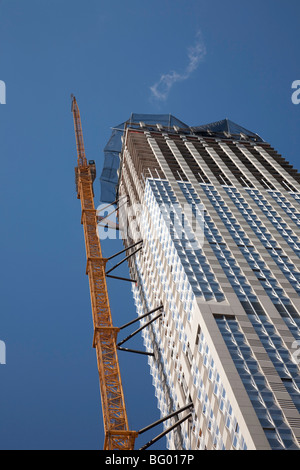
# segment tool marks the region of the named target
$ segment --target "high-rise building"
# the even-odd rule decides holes
[[[300,206],[300,174],[261,137],[228,120],[192,128],[170,115],[133,115],[127,122],[115,128],[105,151],[105,163],[101,179],[103,201],[119,201],[120,233],[126,247],[142,239],[144,248],[129,259],[133,295],[139,316],[162,305],[163,315],[144,329],[142,333],[159,408],[162,416],[193,402],[193,416],[167,435],[167,449],[201,450],[206,449],[269,450],[300,448],[300,377],[299,372],[300,352]],[[166,428],[174,423],[179,416],[165,423]],[[150,321],[147,317],[141,320],[142,326]]]

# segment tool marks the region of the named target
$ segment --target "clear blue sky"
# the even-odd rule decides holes
[[[299,169],[300,127],[300,106],[291,104],[292,82],[300,79],[299,17],[300,5],[299,0],[270,0],[245,2],[236,0],[157,0],[147,1],[95,0],[0,0],[0,77],[7,85],[7,105],[0,105],[1,205],[1,256],[0,339],[7,344],[7,366],[0,366],[0,449],[100,449],[103,443],[102,422],[95,354],[92,348],[92,324],[82,228],[80,224],[80,204],[75,195],[74,172],[76,150],[71,111],[70,93],[76,95],[81,110],[87,157],[96,161],[99,176],[103,162],[103,149],[109,137],[111,127],[127,119],[131,113],[170,113],[190,125],[204,124],[227,117],[262,136]],[[120,360],[131,429],[139,429],[159,417],[146,359],[124,354]],[[114,324],[120,325],[135,316],[129,286],[117,281],[109,281]],[[107,255],[119,250],[119,243],[109,242],[102,247]],[[100,195],[98,182],[95,187],[96,203]],[[155,432],[138,441],[143,444]]]

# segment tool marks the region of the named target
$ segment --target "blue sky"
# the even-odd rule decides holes
[[[170,113],[190,125],[200,125],[227,117],[264,137],[294,165],[299,168],[300,126],[300,107],[291,102],[293,80],[300,80],[299,20],[300,6],[298,0],[253,0],[247,3],[235,0],[155,0],[151,1],[89,0],[0,0],[0,79],[6,83],[6,105],[0,105],[1,205],[1,294],[0,337],[7,345],[7,366],[0,366],[0,449],[100,449],[104,443],[95,353],[92,347],[92,325],[82,228],[80,224],[80,205],[75,195],[74,172],[76,150],[71,111],[70,93],[76,94],[81,111],[87,157],[96,161],[99,176],[103,162],[103,149],[110,135],[110,128],[126,120],[133,113]],[[120,359],[130,427],[138,430],[159,417],[146,358],[123,354]],[[121,325],[135,316],[129,285],[109,280],[114,325]],[[104,242],[105,256],[120,250],[119,242]],[[95,188],[95,201],[99,203],[100,189],[97,181]],[[127,274],[125,266],[118,272]],[[138,442],[145,443],[149,434]]]

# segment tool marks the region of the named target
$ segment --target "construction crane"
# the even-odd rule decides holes
[[[94,331],[93,346],[96,350],[100,387],[105,436],[104,443],[104,450],[133,450],[138,433],[129,430],[117,352],[117,336],[120,328],[114,328],[112,320],[107,287],[105,270],[108,259],[103,258],[99,238],[97,232],[97,215],[94,204],[93,182],[96,176],[95,163],[86,159],[80,114],[76,99],[72,95],[72,109],[77,149],[77,166],[75,170],[77,193],[77,198],[81,200],[82,215],[81,220],[84,230],[87,263],[86,272],[89,277],[89,281]]]
[[[155,356],[153,352],[139,351],[121,347],[123,344],[152,323],[162,317],[163,305],[160,305],[118,328],[113,326],[106,280],[106,277],[132,282],[136,280],[114,276],[110,274],[114,269],[141,250],[142,246],[136,247],[143,243],[142,239],[109,258],[103,258],[100,241],[98,234],[98,221],[102,222],[107,218],[98,216],[94,204],[93,182],[96,176],[95,161],[86,159],[80,114],[77,102],[72,94],[72,108],[77,150],[77,165],[75,172],[77,198],[81,200],[81,206],[82,212],[81,221],[83,225],[87,260],[86,273],[89,277],[89,281],[94,331],[93,346],[96,350],[100,387],[105,436],[104,443],[104,450],[134,450],[135,442],[138,436],[172,418],[176,417],[176,422],[142,447],[139,450],[145,450],[173,430],[192,417],[191,411],[179,420],[178,415],[194,407],[192,402],[138,431],[129,430],[117,352],[118,350],[151,356]],[[153,314],[159,310],[160,313],[121,341],[117,342],[118,333],[125,328]],[[134,248],[137,248],[112,268],[106,271],[107,262],[122,253],[127,252]]]

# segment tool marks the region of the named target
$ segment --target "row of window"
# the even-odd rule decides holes
[[[268,386],[264,376],[261,372],[259,365],[252,355],[252,352],[236,320],[231,320],[224,318],[216,318],[216,321],[243,383],[265,433],[270,445],[273,450],[288,449],[299,449],[295,443],[290,429],[287,425],[280,409],[277,405],[273,394]]]
[[[300,259],[300,243],[299,238],[295,234],[288,226],[285,222],[273,207],[258,190],[250,190],[249,188],[248,192],[251,197],[266,216],[270,220],[272,224]],[[298,219],[295,215],[297,221],[300,225],[300,218]],[[281,200],[278,198],[279,202]],[[291,211],[292,215],[294,213]],[[283,204],[280,205],[283,206]]]
[[[183,244],[181,241],[173,240],[174,234],[169,218],[165,229],[163,225],[164,218],[156,214],[155,225],[160,232],[160,243],[164,250],[167,259],[175,274],[180,274],[181,280],[178,288],[182,294],[185,289],[189,295],[188,287],[190,278],[194,279],[193,273],[194,267],[199,268],[201,273],[203,266],[207,269],[207,273],[212,274],[206,259],[202,254],[202,250],[185,250],[188,241],[183,237]],[[244,291],[243,287],[250,287],[245,278],[241,277],[241,272],[236,264],[234,259],[230,260],[230,253],[214,224],[208,215],[204,213],[204,226],[205,234],[215,252],[220,252],[223,254],[219,257],[225,262],[223,266],[230,269],[226,271],[230,279],[232,285],[236,284],[236,292],[240,294],[239,298],[243,301],[247,301],[252,294],[251,287],[249,291]],[[170,185],[166,182],[159,182],[160,190],[157,190],[157,181],[155,181],[155,186],[151,187],[152,196],[148,200],[149,206],[153,208],[156,203],[159,211],[162,203],[174,203],[176,200],[171,190]],[[187,352],[187,336],[184,334],[182,321],[179,317],[179,313],[174,302],[172,303],[170,292],[170,286],[166,285],[165,294],[169,295],[170,305],[173,309],[173,318],[177,324],[177,328],[180,333],[179,337],[183,345],[183,350]],[[200,202],[201,202],[189,184],[180,183],[181,188],[195,215]],[[290,385],[290,379],[294,380],[292,376],[284,377],[288,385],[290,396],[294,395],[293,403],[297,403],[297,391],[294,386],[296,382],[292,382],[293,391]],[[275,361],[275,355],[286,354],[281,345],[280,350],[275,352],[272,350],[267,351]],[[235,232],[241,241],[245,239],[240,227],[235,227]],[[161,259],[160,261],[154,248],[152,254],[156,259],[157,267],[161,268]],[[204,358],[205,365],[210,367],[209,374],[211,379],[213,375],[213,368],[207,363],[208,359]],[[210,196],[215,198],[218,202],[223,202],[214,197],[219,194],[214,194],[213,187],[208,188],[211,193]],[[214,283],[216,278],[211,277],[213,290],[218,288]],[[166,277],[161,269],[162,282],[166,283]],[[241,249],[248,249],[244,243]],[[157,336],[156,341],[160,344],[160,338]],[[250,297],[250,300],[255,301],[256,297]],[[282,365],[276,362],[276,368]],[[199,276],[200,286],[203,281]],[[260,260],[252,258],[255,263]],[[205,276],[205,282],[210,279]],[[155,325],[153,329],[159,329]],[[181,381],[184,388],[184,380]],[[178,258],[180,263],[175,262]],[[163,349],[161,354],[165,355]],[[274,438],[273,433],[270,439]],[[224,208],[222,204],[218,206]],[[184,271],[180,269],[184,266]],[[160,398],[163,393],[159,393]],[[268,428],[267,432],[272,432]],[[186,310],[187,304],[184,305]],[[289,374],[292,373],[287,369]],[[200,185],[204,188],[205,185]],[[148,243],[151,244],[151,239]],[[243,292],[243,297],[240,296]]]
[[[238,296],[239,300],[245,305],[259,305],[258,300],[236,263],[230,252],[227,248],[221,236],[218,235],[218,231],[208,215],[204,218],[208,221],[205,225],[205,234],[221,264],[226,275]],[[219,203],[221,199],[211,187],[202,185],[202,187],[219,214],[224,210],[224,205],[221,206]],[[292,362],[290,354],[286,348],[285,349],[281,343],[280,352],[284,355],[285,359],[289,358],[289,370],[286,371],[292,381],[292,377],[298,381],[298,367]],[[276,369],[283,374],[285,367],[275,355],[280,353],[276,350],[274,355],[270,349],[266,349]],[[290,394],[296,406],[298,406],[299,394],[296,382],[292,382],[294,383],[286,388]],[[245,243],[245,237],[239,226],[235,227],[240,231],[239,235],[235,230],[228,218],[228,223],[224,222],[226,226],[230,225],[229,230],[238,245],[240,241],[236,238],[242,237]],[[185,184],[184,186],[189,189],[190,196],[194,198],[194,210],[197,210],[197,204],[201,202],[197,196],[191,185]],[[276,289],[279,296],[283,296],[283,292],[277,285],[275,278],[271,278],[271,274],[268,270],[269,281],[273,282],[273,287]],[[242,245],[241,249],[245,257],[251,266],[251,262],[255,263],[254,258],[250,259],[250,252]],[[262,276],[261,265],[259,269],[260,276]],[[278,336],[277,343],[280,339]],[[219,256],[222,252],[222,257]],[[254,303],[250,304],[251,300]],[[275,333],[273,331],[273,338]],[[214,231],[214,237],[212,231]]]
[[[269,191],[269,193],[275,200],[279,205],[291,219],[299,228],[300,225],[300,214],[297,210],[280,191]],[[296,194],[291,194],[291,195],[296,201],[300,201],[300,197]]]
[[[204,367],[207,369],[208,374],[208,378],[212,385],[214,396],[224,417],[225,425],[231,436],[231,440],[234,448],[241,450],[246,450],[247,446],[244,438],[240,431],[240,429],[236,417],[234,416],[232,407],[226,391],[221,381],[220,376],[216,368],[214,360],[204,336],[200,330],[198,337],[198,351],[202,358]],[[211,401],[210,401],[202,378],[198,368],[194,361],[192,368],[194,386],[197,388],[198,392],[197,396],[202,405],[202,413],[206,416],[209,430],[212,434],[213,442],[217,441],[218,448],[222,449],[223,443],[217,423],[212,410],[213,408]]]
[[[214,300],[221,301],[225,298],[215,277],[211,270],[203,251],[192,232],[189,224],[185,218],[185,224],[182,218],[181,210],[173,205],[174,200],[171,199],[172,191],[168,181],[149,180],[148,183],[151,187],[153,195],[152,202],[150,206],[150,216],[155,200],[156,210],[160,212],[160,218],[157,222],[157,228],[163,232],[163,236],[162,245],[175,282],[180,295],[184,295],[184,289],[191,289],[195,296],[203,296],[205,300]],[[184,276],[181,275],[184,268]]]
[[[226,186],[225,190],[241,213],[253,231],[266,249],[268,249],[270,255],[287,279],[292,283],[293,283],[296,278],[296,281],[300,281],[300,273],[280,247],[266,228],[236,188],[227,188]],[[300,284],[294,282],[293,287],[300,296]]]
[[[162,260],[158,253],[156,241],[160,244],[166,260],[172,269],[173,279],[181,295],[181,299],[185,314],[189,321],[193,306],[193,302],[195,298],[185,264],[187,258],[185,248],[185,239],[177,241],[173,229],[173,222],[168,217],[168,212],[164,210],[164,204],[170,205],[176,201],[169,188],[167,193],[165,186],[160,182],[147,181],[145,195],[145,200],[150,217],[149,224],[146,217],[142,218],[143,229],[151,251],[151,256],[155,263],[158,276],[152,272],[151,276],[152,284],[152,291],[158,290],[157,282],[163,288],[168,304],[168,308],[172,316],[173,326],[164,321],[163,328],[165,338],[161,338],[162,331],[157,321],[151,325],[151,332],[143,330],[144,340],[148,346],[154,341],[159,349],[165,384],[167,385],[169,395],[173,403],[178,403],[178,398],[167,358],[169,352],[172,357],[172,366],[179,371],[178,379],[186,395],[189,395],[184,377],[180,374],[180,360],[178,356],[178,343],[175,344],[173,333],[177,329],[179,341],[182,345],[182,349],[185,353],[187,346],[187,337],[184,333],[183,321],[184,317],[180,316],[178,308],[173,299],[171,287],[163,268]],[[162,415],[167,414],[168,408],[166,401],[165,390],[161,381],[161,377],[158,373],[153,381],[156,388],[156,394]],[[181,445],[188,450],[190,446],[190,442],[183,425],[183,441]],[[172,447],[173,440],[178,437],[177,433],[171,433],[167,439],[168,445]],[[145,297],[151,295],[144,284]],[[175,224],[179,226],[179,217]],[[165,427],[172,423],[166,422]],[[167,345],[167,350],[165,350],[165,340]],[[150,357],[149,362],[154,362]],[[187,255],[191,256],[190,250]]]
[[[300,193],[291,193],[291,195],[298,203],[299,205],[300,203]]]
[[[158,209],[161,210],[162,196],[166,202],[171,203],[167,199],[166,190],[170,191],[169,185],[161,185],[157,181],[155,186],[149,183],[153,197],[148,197],[147,202],[152,209],[153,213]],[[214,444],[217,448],[224,448],[219,429],[212,415],[212,409],[208,407],[207,400],[207,396],[203,397],[203,412],[207,418],[208,428],[211,433]],[[166,242],[168,238],[167,234],[163,234],[162,244],[166,258],[173,269],[173,273],[176,274],[177,256],[182,263],[180,250],[184,251],[182,246],[175,244],[172,245]],[[183,352],[188,356],[189,348],[187,341],[187,336],[184,332],[183,322],[179,315],[178,309],[175,308],[175,302],[171,300],[169,305],[172,315],[175,327],[179,334],[178,336],[181,343]],[[182,387],[184,394],[188,395],[188,388],[185,378],[182,373],[177,351],[177,347],[172,340],[169,343],[173,364],[177,371],[177,378]],[[239,429],[236,423],[226,415],[226,420],[227,426],[230,431],[234,430],[232,439],[236,448],[246,448],[244,441],[240,442]],[[196,250],[198,257],[193,259],[191,256],[191,250],[183,254],[185,254],[194,273],[198,280],[199,276],[198,267],[203,268],[203,263],[207,263],[205,258],[197,258],[202,254]],[[207,355],[204,358],[204,364],[209,370],[209,380],[216,380],[215,394],[217,395],[218,389],[219,375],[215,373],[214,364],[210,361],[209,365]],[[163,219],[157,217],[154,220],[154,227],[162,227],[164,223]],[[214,282],[214,277],[208,268],[204,271],[207,275],[211,283]],[[171,325],[165,325],[165,332],[168,338],[171,332]],[[162,388],[158,386],[157,397],[161,401],[163,392]],[[174,385],[171,384],[171,394],[175,392]],[[213,290],[217,292],[218,286],[213,284]],[[199,422],[193,426],[198,431]],[[156,249],[152,251],[152,256],[155,256]],[[224,405],[224,397],[221,404],[222,410]],[[157,189],[157,183],[161,190],[154,191]],[[159,344],[160,339],[156,336],[156,340]],[[165,355],[161,344],[162,355]],[[190,362],[192,361],[191,353],[189,356]],[[173,399],[176,400],[177,396],[173,395]],[[204,445],[203,438],[202,440],[200,445]],[[170,221],[168,220],[168,227],[170,227]],[[183,273],[185,276],[184,281],[188,277]],[[155,380],[156,385],[159,379]],[[208,264],[205,266],[204,267],[209,268]],[[223,413],[228,413],[225,409]],[[157,328],[154,324],[153,329]],[[184,445],[187,446],[187,440]],[[230,406],[231,413],[232,415],[232,409]],[[150,246],[152,241],[149,241]]]
[[[146,350],[150,352],[154,349],[159,352],[159,360],[155,359],[149,355],[148,362],[152,378],[152,382],[155,389],[155,394],[160,412],[162,417],[165,416],[177,407],[178,399],[173,381],[171,377],[170,364],[167,362],[158,321],[145,328],[141,332]],[[132,287],[138,315],[144,314],[142,299],[147,303],[147,308],[150,311],[151,307],[148,303],[150,295],[146,282],[141,273],[141,266],[137,258],[135,258],[135,265],[137,272],[140,277],[140,282]],[[167,441],[169,448],[179,448],[183,445],[182,434],[177,431],[169,434]],[[168,420],[164,424],[165,429],[171,424]],[[147,319],[142,319],[140,325],[144,325]],[[187,451],[190,447],[184,447]]]
[[[298,367],[292,359],[290,351],[285,347],[280,336],[276,332],[274,325],[269,321],[264,311],[259,303],[241,302],[257,334],[277,372],[298,411],[300,412],[300,376]]]
[[[205,211],[203,216],[199,207],[201,207],[201,202],[191,184],[186,184],[180,183],[180,187],[187,198],[190,197],[193,210],[193,212],[198,218],[202,216],[203,218],[204,230],[205,238],[209,243],[233,288],[239,298],[247,299],[249,296],[256,299],[251,287],[244,275],[242,273],[230,251],[224,241],[212,219],[206,211]],[[203,188],[209,196],[210,190],[208,186],[202,185]]]
[[[284,320],[292,333],[296,339],[300,339],[300,318],[298,313],[294,308],[268,267],[259,254],[254,246],[250,244],[250,240],[217,191],[212,185],[200,185],[217,212],[219,216],[233,238],[252,270]],[[244,278],[239,267],[231,265],[230,269],[228,269],[227,259],[225,260],[217,256],[226,274],[240,300],[258,301],[256,295],[248,289],[242,291],[239,286],[239,280],[243,281]],[[298,280],[293,274],[289,274],[289,278],[291,285],[299,286]],[[219,249],[215,247],[215,251]]]

